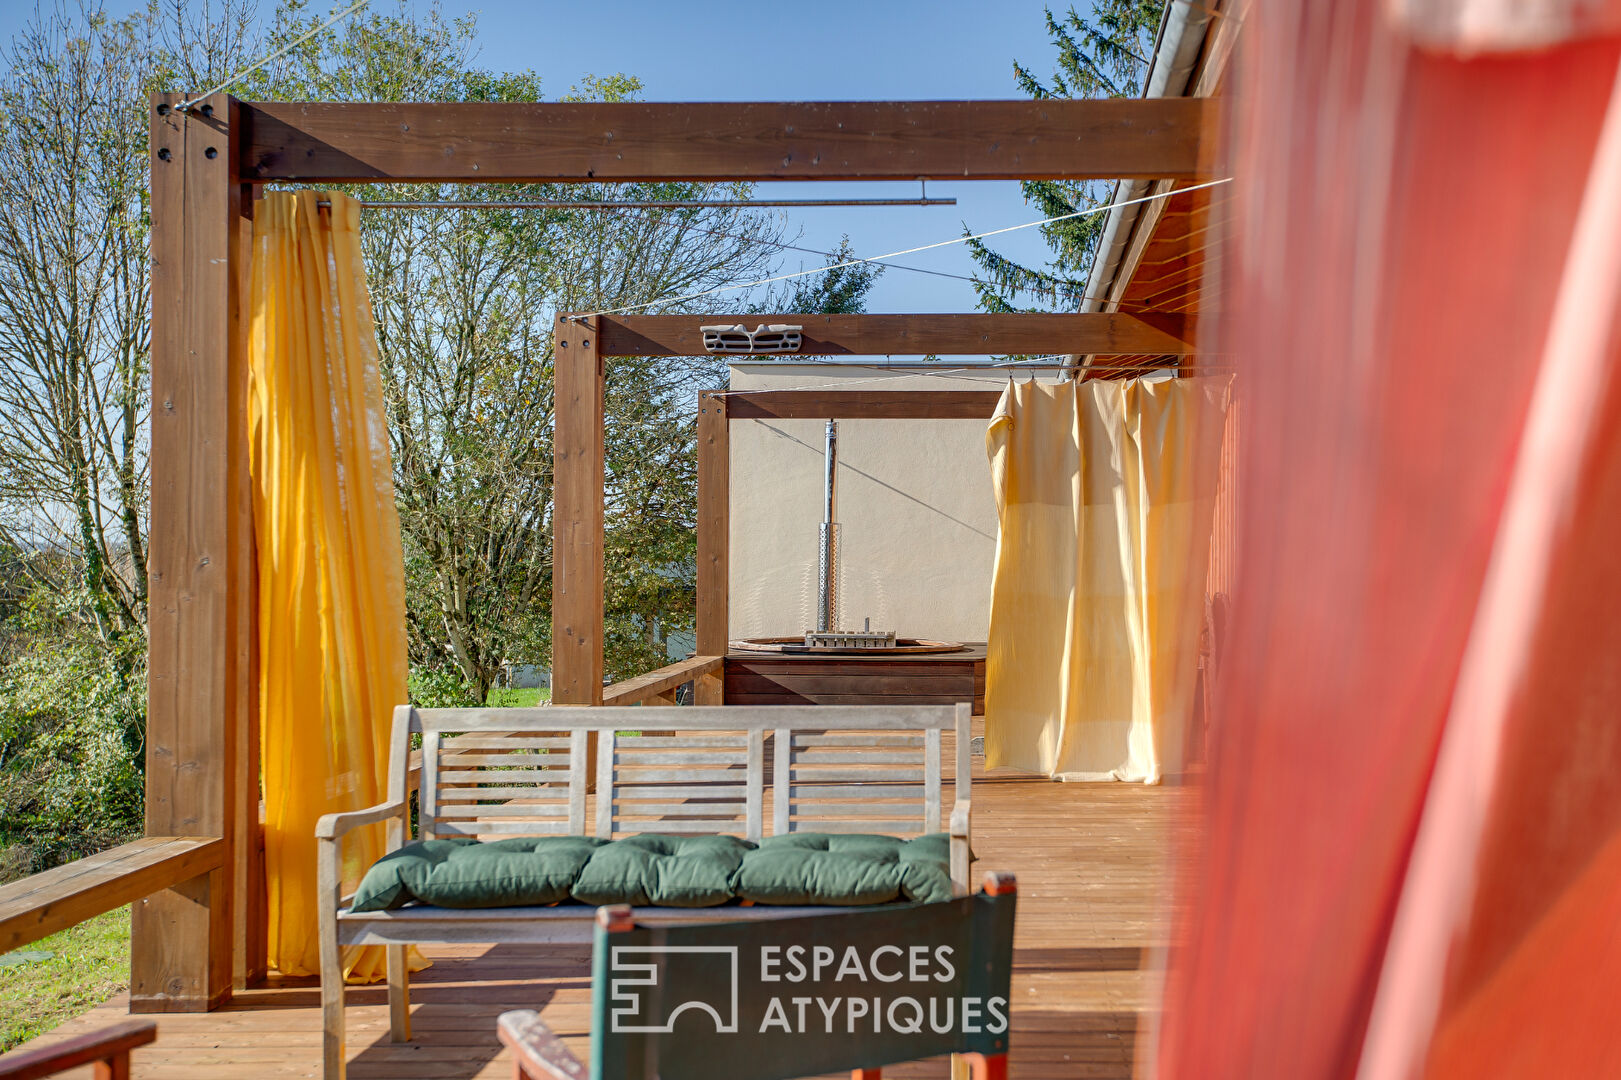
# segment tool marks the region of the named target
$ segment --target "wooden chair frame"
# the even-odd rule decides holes
[[[503,1013],[497,1022],[500,1041],[512,1050],[514,1080],[585,1080],[603,1075],[602,1061],[596,1060],[596,1048],[603,1037],[601,1011],[594,1009],[593,1030],[593,1058],[589,1070],[534,1010],[516,1010]],[[1007,1041],[999,1040],[985,1052],[961,1052],[952,1054],[952,1076],[961,1080],[1004,1080],[1007,1076]],[[630,933],[641,920],[629,906],[617,905],[597,908],[595,919],[598,929],[596,944],[599,950],[616,935]],[[1010,897],[1018,893],[1015,874],[992,872],[985,873],[983,891],[986,896]],[[851,1080],[882,1080],[882,1065],[853,1068]],[[595,982],[602,969],[596,968]],[[1011,938],[1011,920],[1007,928]]]
[[[93,1080],[131,1080],[131,1051],[157,1040],[157,1025],[154,1021],[127,1020],[102,1029],[75,1036],[53,1044],[29,1050],[19,1050],[0,1055],[0,1080],[39,1080],[87,1065],[91,1066]]]

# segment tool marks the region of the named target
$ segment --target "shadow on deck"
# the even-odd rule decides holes
[[[1169,921],[1167,840],[1190,829],[1196,789],[1118,784],[1055,784],[1040,780],[974,779],[975,879],[987,868],[1017,873],[1020,893],[1012,1003],[1011,1069],[1022,1080],[1130,1077],[1143,1015],[1156,999],[1157,975],[1150,969],[1156,949],[1166,943]],[[425,949],[435,965],[413,978],[413,1043],[389,1042],[385,991],[380,987],[350,989],[349,1034],[350,1076],[358,1080],[510,1078],[511,1064],[496,1038],[496,1016],[508,1009],[535,1008],[585,1056],[589,1018],[589,947],[450,946]],[[320,1024],[318,989],[314,979],[284,979],[237,995],[232,1005],[215,1013],[159,1016],[158,1043],[135,1052],[133,1073],[137,1080],[319,1076]],[[120,996],[40,1039],[40,1045],[125,1019],[127,1002]],[[886,1077],[943,1077],[948,1072],[943,1060],[887,1068]]]

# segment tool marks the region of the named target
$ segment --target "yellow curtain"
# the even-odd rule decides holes
[[[1038,772],[1063,780],[1118,780],[1154,783],[1177,768],[1192,701],[1221,440],[1231,378],[1009,383],[986,435],[1000,522],[993,586],[986,681],[986,764]]]
[[[314,826],[322,814],[359,809],[382,801],[391,709],[406,700],[406,654],[403,564],[374,328],[358,236],[359,204],[342,194],[306,191],[268,194],[255,208],[250,308],[250,447],[259,571],[260,708],[271,965],[287,975],[319,973]],[[381,851],[381,826],[352,833],[345,843],[345,885],[350,888]],[[369,946],[344,957],[351,982],[383,977],[383,950]]]

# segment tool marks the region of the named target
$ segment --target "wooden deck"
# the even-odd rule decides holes
[[[1020,1080],[1130,1077],[1138,1033],[1156,997],[1152,954],[1167,941],[1167,839],[1191,828],[1194,788],[1111,784],[1056,784],[1040,780],[976,778],[974,794],[975,876],[990,868],[1014,871],[1020,886],[1012,1010],[1012,1074]],[[380,987],[351,990],[348,1023],[351,1078],[508,1078],[512,1068],[496,1037],[496,1016],[509,1008],[535,1008],[585,1056],[589,1006],[588,947],[439,947],[427,951],[435,965],[413,979],[413,1044],[389,1042],[385,993]],[[240,993],[231,1006],[214,1013],[158,1016],[159,1040],[134,1054],[136,1080],[319,1076],[320,1002],[314,980],[302,978]],[[121,996],[29,1045],[41,1045],[127,1018],[127,1001]],[[886,1068],[886,1077],[941,1077],[947,1072],[941,1061]],[[86,1070],[65,1075],[89,1078]]]

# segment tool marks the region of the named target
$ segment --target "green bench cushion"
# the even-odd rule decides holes
[[[674,836],[646,834],[614,841],[568,836],[513,838],[482,843],[471,839],[431,840],[411,843],[377,861],[364,877],[351,905],[354,912],[397,909],[413,901],[450,908],[539,906],[572,900],[591,905],[623,903],[639,906],[708,907],[739,900],[781,905],[864,905],[903,901],[929,902],[951,898],[948,835],[938,834],[906,840],[886,836],[798,833],[769,838],[757,845],[725,835]]]
[[[355,894],[352,911],[396,910],[414,900],[448,908],[470,908],[547,905],[569,899],[575,881],[604,841],[587,837],[554,836],[512,838],[482,843],[472,839],[437,839],[410,843],[380,859],[368,870]]]
[[[582,870],[573,888],[573,898],[582,903],[597,905],[623,903],[637,906],[708,907],[728,903],[733,897],[730,881],[756,845],[729,835],[675,836],[644,834],[615,841],[598,850]]]
[[[792,833],[767,838],[745,858],[732,886],[738,899],[773,905],[870,905],[896,901],[933,902],[951,899],[953,893],[949,861],[949,835],[931,834],[908,840],[884,835]]]

